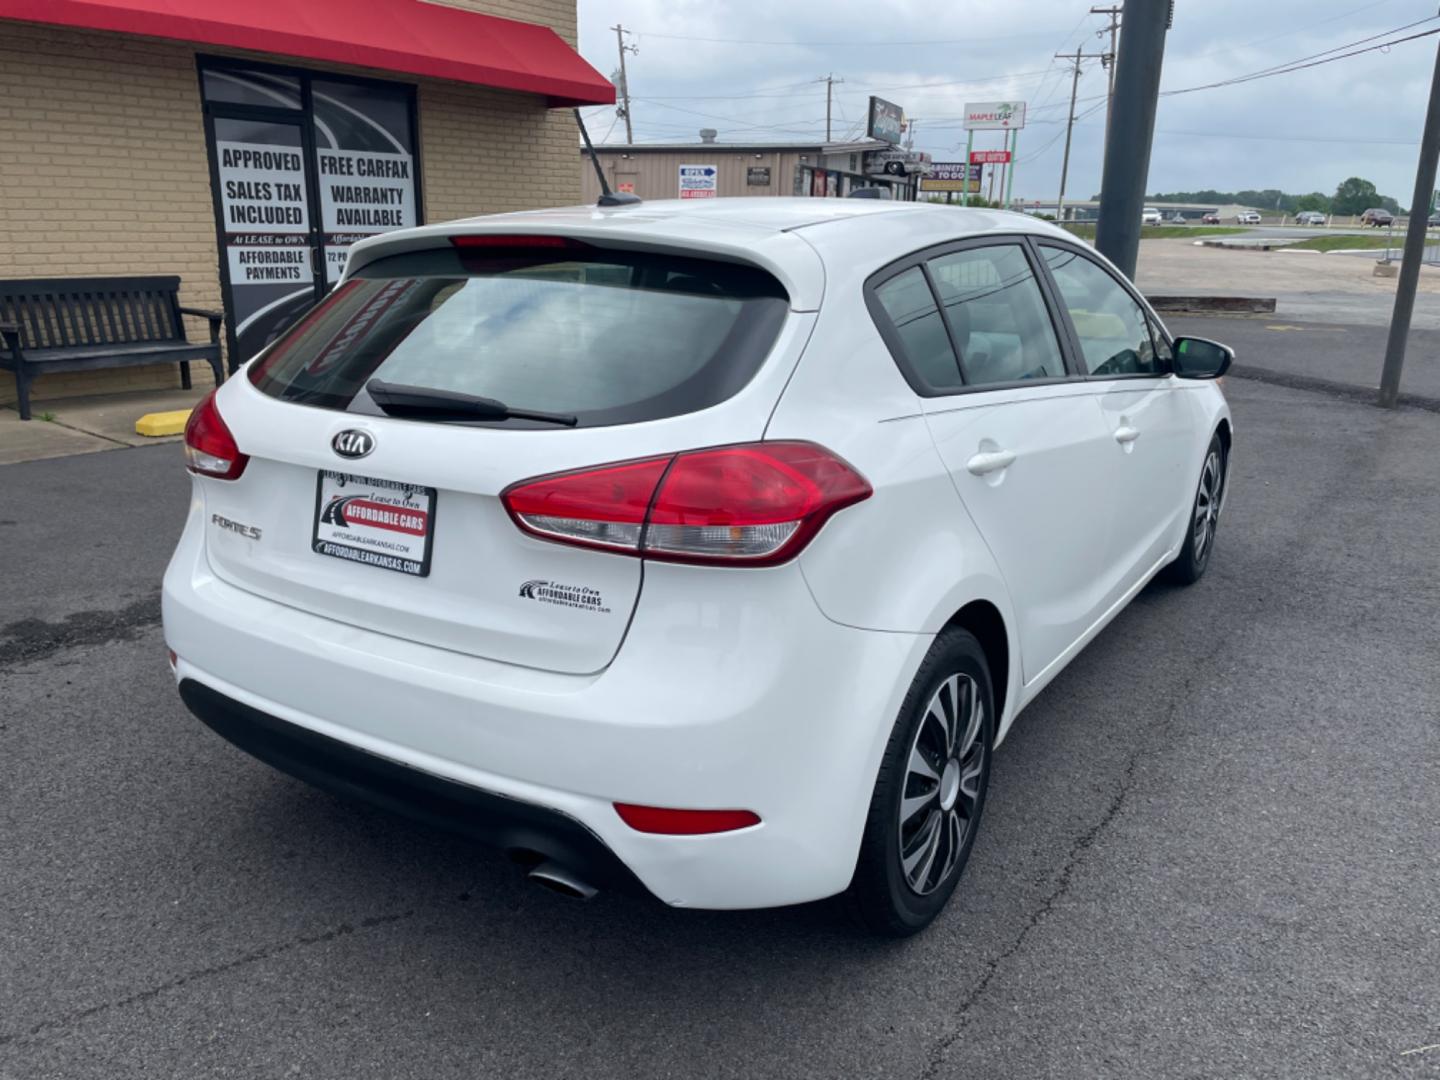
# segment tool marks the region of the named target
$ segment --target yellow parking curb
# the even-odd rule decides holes
[[[182,434],[192,409],[147,414],[136,420],[135,429],[138,435],[152,437],[174,436]]]

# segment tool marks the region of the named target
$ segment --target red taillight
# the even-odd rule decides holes
[[[594,469],[555,474],[510,487],[501,496],[513,518],[525,530],[548,539],[631,552],[639,551],[645,516],[657,485],[671,461],[668,457],[615,464]]]
[[[791,558],[802,549],[834,513],[873,494],[870,485],[844,461],[820,446],[803,442],[770,442],[707,449],[537,478],[512,486],[501,495],[507,509],[521,529],[547,539],[672,561],[730,565],[771,565]]]
[[[759,816],[749,810],[695,810],[662,808],[616,803],[614,808],[626,824],[637,831],[665,835],[700,835],[727,832],[751,827],[761,823]]]
[[[193,410],[186,425],[184,437],[187,464],[190,470],[198,474],[226,480],[235,480],[241,476],[249,460],[248,456],[240,452],[233,436],[223,420],[215,403],[216,391],[212,391]]]
[[[588,247],[584,243],[564,236],[537,234],[463,234],[451,236],[450,240],[453,246],[467,249],[486,248],[490,249],[541,248],[559,249]]]

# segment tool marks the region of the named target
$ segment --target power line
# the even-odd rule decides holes
[[[641,36],[670,40],[760,46],[823,47],[862,47],[866,48],[896,46],[951,46],[1029,38],[1044,35],[1044,31],[1031,31],[1026,33],[985,37],[971,37],[963,39],[888,40],[812,41],[735,39],[647,32],[642,32]]]
[[[1365,44],[1433,21],[1440,16],[1431,16],[1342,45],[1286,62],[1262,69],[1252,74],[1256,75],[1284,68],[1307,61],[1318,59],[1351,47]]]
[[[1226,87],[1315,67],[1371,52],[1387,49],[1396,45],[1431,36],[1440,33],[1440,27],[1401,38],[1388,41],[1321,59],[1315,59],[1308,62],[1292,62],[1290,66],[1279,66],[1218,82],[1180,89],[1161,92],[1161,96],[1174,96],[1212,89]],[[1361,41],[1370,41],[1374,38],[1366,38]],[[1315,54],[1322,57],[1326,54]]]
[[[1226,53],[1295,36],[1293,30],[1280,33],[1242,43],[1237,45],[1223,45],[1200,53],[1184,55],[1183,60],[1194,60],[1222,53]],[[1345,12],[1306,24],[1307,29],[1325,25],[1395,2],[1395,0],[1374,0],[1376,1]]]

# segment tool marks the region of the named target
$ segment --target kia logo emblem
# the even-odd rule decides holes
[[[331,446],[335,453],[343,457],[354,459],[362,458],[371,453],[375,445],[374,437],[366,432],[354,429],[347,429],[336,434],[331,441]]]

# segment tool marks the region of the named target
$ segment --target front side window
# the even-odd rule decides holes
[[[1042,246],[1046,261],[1074,327],[1081,346],[1083,364],[1087,375],[1103,376],[1163,374],[1164,365],[1155,348],[1147,315],[1127,290],[1106,270],[1083,255],[1070,249]]]
[[[911,370],[927,385],[936,389],[957,389],[962,385],[956,358],[933,294],[921,268],[917,266],[906,270],[880,285],[874,292],[894,327]]]
[[[979,385],[1064,377],[1066,372],[1059,343],[1040,288],[1022,248],[1014,243],[961,250],[932,260],[929,267],[956,342],[967,385]]]

